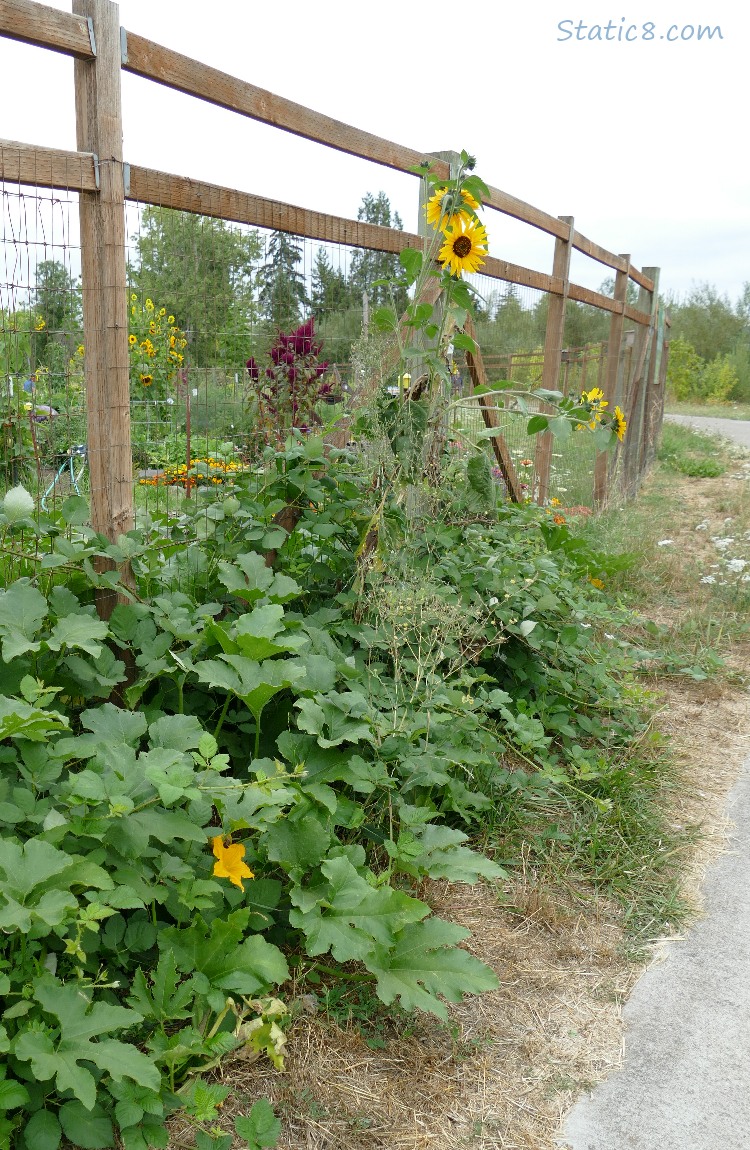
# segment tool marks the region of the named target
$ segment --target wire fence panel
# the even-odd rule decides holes
[[[80,491],[92,495],[92,520],[108,538],[154,514],[177,517],[186,500],[261,470],[264,447],[282,444],[289,434],[322,433],[332,446],[350,442],[355,414],[381,390],[405,388],[395,374],[398,352],[377,330],[383,306],[401,316],[409,303],[407,289],[390,284],[404,246],[422,246],[424,237],[406,235],[384,192],[366,192],[356,221],[128,164],[121,157],[121,67],[397,171],[415,173],[423,154],[356,129],[258,90],[119,30],[111,8],[97,8],[96,51],[77,17],[34,33],[31,41],[74,55],[79,152],[66,152],[0,140],[2,219],[0,270],[0,480],[5,488],[24,482],[43,510]],[[454,353],[445,437],[452,451],[487,449],[507,497],[595,508],[634,493],[652,457],[663,408],[667,331],[658,304],[658,269],[631,269],[629,258],[607,252],[576,231],[571,217],[556,217],[490,187],[486,222],[493,247],[482,274],[469,278],[479,293],[475,327],[477,354]],[[628,435],[612,456],[595,453],[590,436],[574,433],[564,440],[527,436],[526,422],[545,402],[522,395],[540,386],[575,398],[599,388],[629,423]],[[427,158],[437,176],[448,178],[457,154],[442,152]],[[478,400],[473,390],[483,381],[503,386]],[[0,31],[18,37],[18,26],[0,14]],[[358,444],[376,458],[379,446]]]
[[[46,503],[55,504],[72,493],[89,491],[85,465],[86,421],[83,363],[83,330],[77,193],[63,190],[31,189],[7,184],[0,186],[2,216],[0,254],[0,393],[2,437],[0,441],[0,467],[4,486],[27,485]]]

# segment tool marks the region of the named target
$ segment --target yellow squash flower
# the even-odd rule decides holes
[[[214,865],[213,876],[227,878],[235,885],[244,891],[243,878],[253,878],[254,874],[244,862],[245,846],[241,844],[231,844],[225,847],[223,836],[217,836],[212,839],[212,849],[217,861]]]
[[[473,218],[471,213],[461,209],[451,214],[445,210],[448,190],[444,187],[437,190],[429,200],[426,206],[426,220],[434,228],[439,228],[443,232],[459,219],[464,219],[468,224]],[[478,210],[480,203],[467,191],[462,189],[461,196],[465,204],[474,211]]]
[[[445,239],[437,258],[451,274],[459,278],[463,272],[474,273],[483,264],[488,253],[488,242],[485,228],[480,224],[459,218],[445,232]]]

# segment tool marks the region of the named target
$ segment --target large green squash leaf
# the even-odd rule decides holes
[[[35,1078],[43,1082],[54,1078],[59,1092],[70,1090],[89,1111],[96,1103],[96,1080],[85,1064],[91,1063],[109,1074],[116,1080],[126,1077],[149,1089],[158,1090],[160,1086],[160,1074],[154,1063],[134,1046],[112,1039],[93,1038],[115,1030],[132,1026],[142,1021],[141,1015],[129,1009],[104,1003],[91,1004],[90,997],[75,984],[63,984],[49,975],[35,982],[35,998],[46,1012],[59,1021],[59,1036],[54,1043],[48,1032],[26,1030],[20,1033],[13,1044],[13,1054],[21,1061],[29,1061]]]
[[[314,956],[329,951],[339,962],[364,961],[379,946],[386,949],[392,947],[399,931],[407,924],[418,922],[430,912],[427,905],[389,886],[372,887],[345,856],[326,860],[321,868],[329,883],[304,892],[304,899],[293,893],[292,900],[307,905],[313,897],[316,903],[308,909],[290,911],[290,923],[303,931],[306,937],[308,954]]]
[[[395,946],[389,950],[381,946],[364,964],[377,978],[377,995],[387,1006],[398,997],[405,1010],[420,1008],[447,1021],[448,1011],[441,997],[451,1002],[460,1002],[464,995],[497,989],[499,982],[493,970],[454,944],[468,937],[469,931],[435,917],[405,927],[399,934]]]

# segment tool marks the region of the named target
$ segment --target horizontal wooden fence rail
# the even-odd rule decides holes
[[[121,57],[124,70],[256,120],[355,156],[408,173],[428,158],[436,174],[448,178],[451,170],[448,163],[320,113],[121,28]],[[30,0],[0,0],[0,34],[86,59],[94,56],[95,37],[84,18],[67,14]],[[558,238],[571,241],[573,247],[597,261],[616,270],[623,270],[623,259],[586,238],[560,219],[501,190],[490,187],[487,205]],[[653,291],[653,283],[634,267],[628,274],[641,286]]]
[[[424,240],[416,234],[315,211],[193,179],[128,164],[125,199],[288,233],[311,239],[396,254],[408,247],[422,248]],[[37,186],[94,192],[98,187],[95,157],[90,154],[43,148],[8,140],[0,140],[0,179]],[[557,295],[563,295],[563,282],[561,278],[488,256],[481,273],[493,278]],[[569,298],[610,312],[619,313],[639,324],[649,325],[649,314],[590,289],[570,282],[567,292]]]
[[[98,190],[97,162],[93,154],[39,147],[15,141],[0,139],[0,179],[8,182],[47,188],[94,192]]]
[[[65,12],[30,0],[0,0],[0,31],[6,37],[89,61],[95,57],[95,46],[91,25],[84,17]]]

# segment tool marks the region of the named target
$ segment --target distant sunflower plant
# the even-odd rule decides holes
[[[374,326],[395,336],[399,358],[385,385],[389,394],[399,393],[392,406],[402,409],[403,419],[394,411],[384,414],[393,443],[399,445],[394,452],[394,475],[406,472],[406,482],[412,482],[420,471],[425,477],[436,464],[444,422],[440,416],[450,402],[455,386],[454,352],[477,350],[467,329],[479,294],[467,278],[481,269],[489,253],[487,231],[479,216],[482,201],[489,198],[489,188],[474,171],[477,161],[465,151],[458,157],[450,179],[436,172],[428,161],[413,170],[423,178],[425,190],[424,215],[427,233],[423,249],[408,248],[399,253],[400,271],[392,280],[379,281],[391,289],[393,298],[407,290],[410,299],[405,316],[398,315],[394,306],[378,307],[373,316]],[[408,389],[396,381],[411,380]]]
[[[154,401],[164,403],[174,390],[176,380],[184,362],[184,353],[187,343],[184,332],[177,326],[173,315],[167,315],[166,307],[158,307],[150,297],[143,299],[133,291],[129,300],[129,338],[131,395],[133,399]]]
[[[455,444],[463,439],[470,455],[476,454],[476,440],[498,434],[493,428],[465,435],[451,413],[467,403],[455,387],[459,355],[477,356],[473,322],[477,303],[483,300],[472,277],[481,272],[489,257],[489,234],[480,214],[483,204],[491,200],[491,191],[475,171],[476,159],[464,151],[452,162],[450,179],[429,160],[412,170],[424,180],[424,245],[400,251],[398,275],[378,282],[390,290],[392,301],[407,291],[410,300],[404,315],[398,314],[394,304],[376,309],[371,319],[375,327],[391,336],[398,351],[386,373],[374,416],[392,447],[386,463],[386,487],[401,506],[419,506],[414,490],[418,486],[435,487],[439,480],[448,425]],[[560,440],[566,439],[577,429],[593,432],[598,450],[605,450],[623,439],[628,424],[620,407],[612,408],[598,386],[577,396],[542,388],[520,389],[503,380],[474,388],[474,395],[485,394],[484,407],[524,416],[529,436],[549,431]],[[384,519],[388,501],[385,497],[376,518]],[[370,539],[378,537],[379,523],[371,524]]]

